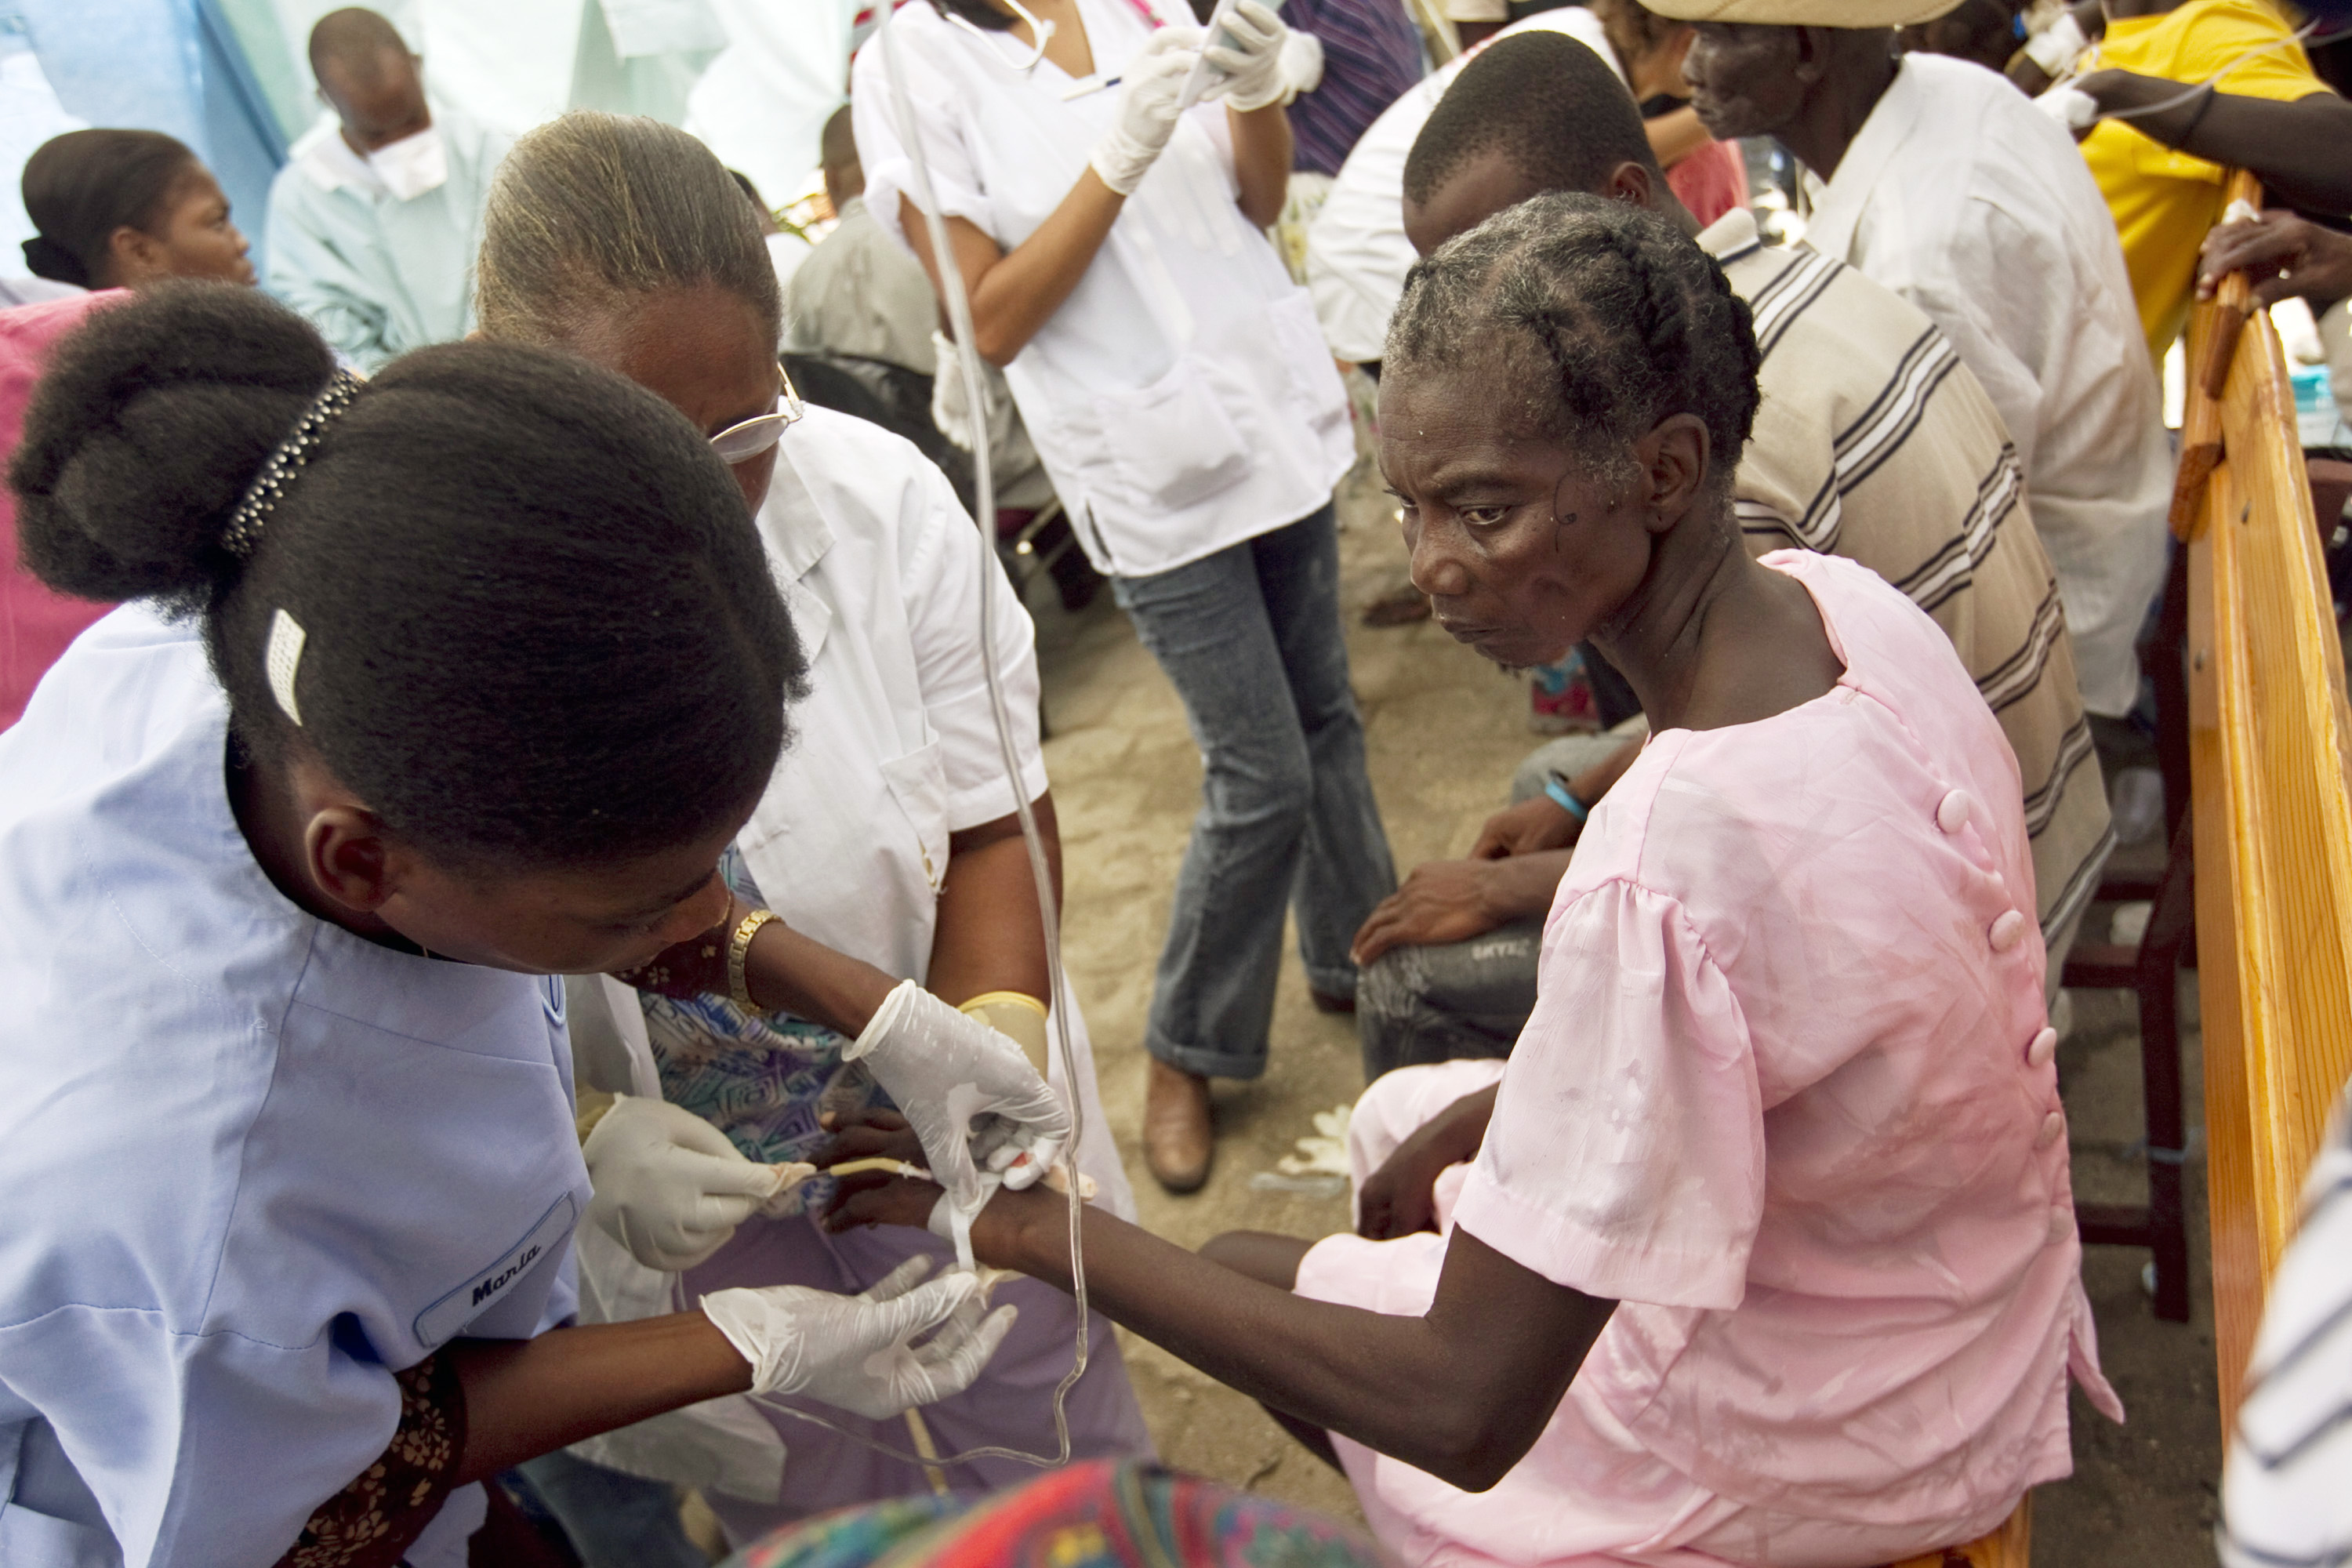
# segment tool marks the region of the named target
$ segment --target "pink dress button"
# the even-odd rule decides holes
[[[2063,1113],[2053,1110],[2045,1116],[2036,1134],[2035,1144],[2036,1149],[2045,1149],[2063,1133],[2064,1123]]]
[[[2058,1035],[2054,1028],[2046,1027],[2036,1035],[2028,1047],[2025,1058],[2028,1065],[2037,1069],[2049,1064],[2053,1058],[2058,1043]]]
[[[2064,1240],[2074,1234],[2075,1227],[2074,1215],[2066,1207],[2054,1206],[2050,1210],[2049,1240],[2054,1245]]]
[[[1964,791],[1955,789],[1945,795],[1937,809],[1936,817],[1939,829],[1948,834],[1957,834],[1968,824],[1972,809],[1972,801]]]
[[[1992,922],[1988,935],[1991,949],[1997,952],[2004,952],[2016,946],[2025,931],[2025,917],[2019,911],[2013,909],[2004,912]]]

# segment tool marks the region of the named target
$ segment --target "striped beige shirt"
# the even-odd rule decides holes
[[[1752,311],[1762,360],[1756,427],[1738,470],[1736,504],[1749,548],[1758,554],[1791,544],[1858,561],[1903,591],[1943,626],[2000,723],[2020,764],[2042,931],[2060,932],[2088,901],[2113,839],[2105,795],[2081,698],[2054,572],[2031,521],[2016,454],[1994,405],[1938,329],[1915,307],[1848,266],[1807,249],[1764,246],[1747,210],[1728,213],[1699,237]]]

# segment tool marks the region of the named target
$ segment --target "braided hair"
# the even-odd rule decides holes
[[[1528,423],[1577,455],[1584,469],[1615,488],[1637,477],[1632,445],[1670,416],[1688,413],[1703,420],[1710,438],[1708,481],[1727,497],[1757,408],[1759,354],[1748,308],[1698,245],[1673,223],[1631,204],[1583,194],[1546,193],[1507,210],[1446,244],[1411,269],[1386,342],[1383,379],[1425,368],[1456,369],[1484,353],[1526,395]]]

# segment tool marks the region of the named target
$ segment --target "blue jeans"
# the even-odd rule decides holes
[[[1255,1078],[1265,1071],[1286,905],[1296,911],[1302,961],[1314,991],[1338,999],[1354,996],[1357,974],[1348,951],[1359,925],[1397,881],[1366,767],[1362,728],[1350,687],[1340,621],[1335,513],[1328,504],[1305,519],[1164,574],[1112,579],[1117,599],[1181,699],[1204,763],[1203,801],[1180,871],[1145,1041],[1158,1059],[1204,1077]]]
[[[677,1488],[600,1467],[560,1448],[519,1466],[541,1500],[560,1521],[586,1568],[707,1568],[707,1559],[686,1534],[679,1514]]]

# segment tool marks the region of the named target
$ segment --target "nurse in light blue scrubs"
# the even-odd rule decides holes
[[[967,1387],[1010,1325],[983,1309],[971,1281],[894,1277],[856,1298],[793,1288],[712,1292],[695,1310],[625,1324],[563,1328],[574,1307],[570,1239],[590,1196],[574,1129],[561,973],[625,968],[715,922],[729,899],[715,868],[774,768],[806,665],[736,488],[699,432],[660,400],[611,374],[528,349],[468,343],[419,352],[358,386],[309,327],[250,290],[183,284],[100,312],[60,347],[10,471],[29,566],[60,591],[132,602],[91,627],[51,670],[0,746],[0,1562],[13,1567],[458,1564],[488,1505],[478,1482],[525,1458],[650,1415],[728,1393],[793,1394],[877,1417]]]

